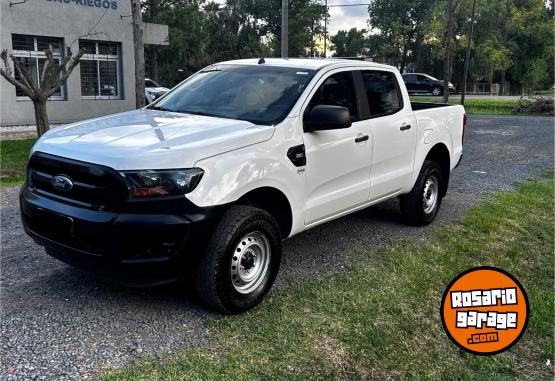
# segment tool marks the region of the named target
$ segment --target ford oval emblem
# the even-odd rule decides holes
[[[53,187],[58,190],[64,191],[68,191],[72,189],[73,188],[73,184],[72,180],[65,176],[59,175],[57,175],[52,178],[51,182]]]

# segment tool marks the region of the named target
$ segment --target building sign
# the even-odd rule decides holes
[[[106,9],[111,9],[115,10],[118,6],[117,0],[46,0],[46,1],[55,3],[59,3],[71,5],[99,8]]]

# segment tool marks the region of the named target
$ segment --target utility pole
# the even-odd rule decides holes
[[[327,54],[327,22],[328,6],[328,2],[329,1],[325,0],[325,16],[324,35],[324,58],[326,58]]]
[[[463,86],[461,94],[461,105],[464,106],[465,98],[467,83],[467,79],[469,66],[469,62],[471,51],[471,47],[474,29],[475,15],[477,0],[474,0],[473,3],[470,26],[468,41],[466,54],[464,67],[463,82]]]
[[[449,87],[451,62],[452,38],[454,19],[454,14],[455,10],[454,5],[454,0],[447,0],[447,30],[445,36],[444,68],[443,71],[443,102],[447,104],[449,97]]]
[[[288,0],[282,0],[282,14],[281,37],[281,58],[288,58]]]
[[[135,86],[136,108],[142,108],[145,104],[144,90],[145,70],[144,52],[143,31],[143,26],[141,10],[141,4],[140,0],[130,0],[131,4],[133,29],[134,51],[135,75]]]

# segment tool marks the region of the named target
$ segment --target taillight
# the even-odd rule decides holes
[[[463,146],[464,142],[464,138],[466,126],[467,124],[468,118],[467,114],[463,114],[463,125],[462,132],[461,143]]]

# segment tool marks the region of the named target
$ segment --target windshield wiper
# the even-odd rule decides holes
[[[166,108],[167,107],[159,106],[151,106],[147,108],[153,110],[165,111],[172,112],[178,112],[178,111]]]
[[[197,115],[215,117],[220,117],[220,116],[213,114],[208,113],[201,111],[197,111],[181,110],[177,110],[177,112],[190,114]]]

